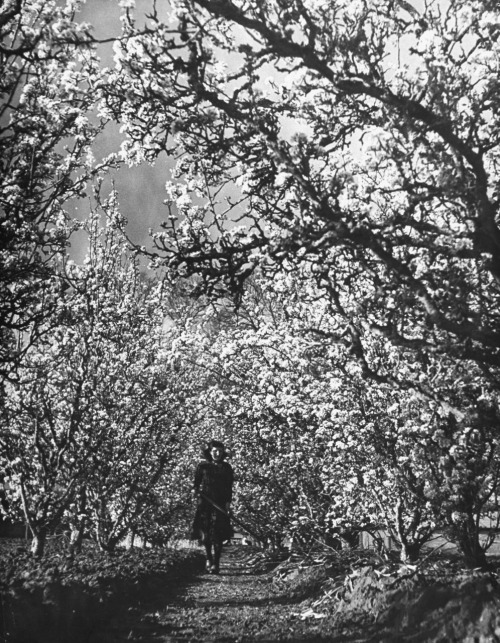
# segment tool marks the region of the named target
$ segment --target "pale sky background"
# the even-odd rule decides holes
[[[169,212],[163,202],[166,196],[165,183],[172,178],[170,172],[173,163],[172,159],[163,154],[156,161],[154,165],[145,163],[132,167],[123,166],[120,170],[113,172],[103,186],[104,196],[110,188],[112,179],[118,192],[119,208],[128,221],[127,232],[133,242],[148,248],[152,247],[149,235],[149,229],[159,230],[161,222],[167,219]],[[105,39],[120,35],[120,10],[117,0],[87,0],[76,19],[93,25],[93,35],[98,39]],[[117,125],[109,125],[93,146],[94,156],[99,159],[108,154],[119,149],[122,138]],[[70,255],[77,263],[83,261],[86,251],[86,236],[82,233],[77,233],[72,238]],[[133,13],[136,18],[136,25],[140,27],[148,13],[152,12],[153,0],[136,0],[136,8]],[[113,66],[113,56],[112,43],[107,43],[97,47],[103,66]],[[89,212],[91,202],[82,200],[76,204],[75,215],[83,219]],[[168,0],[157,0],[156,8],[160,18],[167,19]],[[284,124],[283,133],[290,129],[289,134],[297,128],[290,128],[290,124]]]
[[[110,175],[118,191],[121,212],[128,220],[127,231],[132,241],[140,245],[150,246],[149,228],[158,229],[161,221],[167,218],[168,214],[163,202],[165,198],[164,184],[170,177],[171,161],[164,156],[159,158],[153,166],[145,163],[131,168],[125,166]],[[93,27],[93,33],[96,38],[103,39],[120,35],[120,11],[117,0],[87,0],[76,20],[90,23]],[[117,126],[111,124],[104,132],[93,147],[93,153],[97,159],[109,153],[118,150],[122,139]],[[75,235],[71,245],[71,255],[76,262],[81,262],[85,256],[86,246],[82,241],[84,235]],[[112,44],[99,45],[99,52],[104,66],[113,66]],[[141,24],[140,16],[149,13],[153,5],[153,0],[137,0],[135,14],[138,18],[138,24]],[[89,211],[90,203],[82,200],[76,204],[78,217],[84,218]],[[111,182],[106,182],[103,187],[105,193],[110,190]],[[158,0],[158,9],[167,3],[163,0]]]

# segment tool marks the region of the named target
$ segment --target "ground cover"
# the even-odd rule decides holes
[[[131,551],[119,550],[113,553],[106,553],[87,543],[82,553],[75,556],[69,555],[61,539],[52,540],[42,560],[31,557],[27,544],[23,541],[0,538],[0,643],[82,643],[97,640],[99,633],[109,620],[141,601],[141,597],[155,592],[170,582],[178,567],[185,577],[200,566],[201,553],[191,550],[159,549],[135,549]]]
[[[200,567],[197,575],[179,582],[174,590],[152,598],[129,612],[128,619],[107,630],[104,640],[116,643],[125,639],[137,641],[244,643],[254,641],[329,641],[333,643],[353,642],[460,641],[489,643],[500,639],[499,600],[496,572],[465,571],[457,557],[442,556],[428,560],[421,566],[404,566],[382,559],[372,552],[345,552],[305,560],[293,557],[282,561],[266,554],[246,551],[240,546],[225,551],[220,576],[207,575]]]
[[[4,595],[20,600],[17,618],[26,622],[26,612],[32,610],[31,637],[14,638],[15,631],[4,632],[2,642],[89,641],[93,643],[145,642],[242,643],[253,641],[410,642],[441,641],[489,642],[500,641],[500,599],[497,564],[494,560],[490,571],[465,570],[460,560],[452,555],[433,555],[417,565],[402,565],[369,551],[319,553],[306,560],[297,556],[272,555],[234,544],[224,550],[220,576],[204,572],[201,550],[197,549],[122,552],[111,557],[92,551],[81,562],[69,562],[56,573],[56,553],[47,566],[25,559],[23,552],[17,552],[16,572],[11,557],[3,555],[0,569],[4,593],[2,611],[4,618],[9,607]],[[78,616],[71,615],[71,600],[75,601],[77,585],[87,598]],[[58,628],[47,616],[47,604],[53,614],[59,614]],[[38,629],[34,628],[33,618],[38,618]]]

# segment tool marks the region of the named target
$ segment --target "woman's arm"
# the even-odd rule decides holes
[[[232,500],[232,496],[234,479],[234,472],[230,464],[226,462],[227,468],[227,492],[226,511],[229,512],[230,504]]]
[[[196,492],[200,492],[199,491],[203,477],[203,463],[200,462],[197,466],[194,477],[194,487]]]

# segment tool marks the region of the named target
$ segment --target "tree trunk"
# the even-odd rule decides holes
[[[487,568],[487,561],[485,551],[482,547],[479,541],[478,534],[472,533],[465,529],[464,532],[461,536],[458,543],[457,543],[464,557],[467,567],[472,568]]]
[[[421,542],[405,542],[402,546],[400,555],[400,559],[402,563],[415,563],[419,559],[421,548]]]
[[[450,536],[450,540],[456,543],[464,558],[467,567],[472,568],[486,568],[488,565],[484,548],[481,545],[479,539],[479,531],[475,520],[473,516],[469,516],[460,522],[453,523]]]
[[[32,540],[30,550],[32,555],[38,557],[42,557],[44,553],[45,546],[47,535],[47,531],[45,528],[41,528],[35,531],[32,530]]]
[[[70,554],[80,553],[82,549],[83,539],[87,522],[86,512],[87,510],[87,496],[86,489],[83,485],[79,490],[77,494],[77,510],[73,519],[70,523],[71,529],[71,533],[69,547]]]
[[[340,535],[337,533],[326,533],[324,537],[324,541],[325,545],[331,549],[336,551],[340,551],[342,547],[342,541]]]
[[[108,552],[113,552],[120,541],[120,537],[118,536],[111,536],[108,540],[106,548],[107,553]]]
[[[80,553],[82,549],[83,539],[85,526],[85,522],[86,521],[82,520],[79,526],[72,528],[70,537],[69,550],[71,554]]]
[[[134,543],[136,534],[134,529],[133,529],[129,532],[127,540],[126,545],[127,550],[132,550],[134,547]]]
[[[340,531],[340,536],[342,540],[346,543],[349,549],[355,549],[359,548],[360,544],[360,531],[357,529],[345,529]]]

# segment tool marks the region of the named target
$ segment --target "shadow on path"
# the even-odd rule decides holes
[[[148,596],[109,623],[105,630],[92,638],[92,643],[121,643],[128,641],[147,643],[216,643],[245,643],[253,641],[287,641],[291,643],[329,641],[333,643],[336,639],[330,636],[322,638],[315,628],[297,618],[297,603],[273,587],[269,575],[252,573],[246,564],[250,554],[244,547],[232,546],[224,550],[220,575],[209,575],[200,567],[199,572],[186,578],[179,574],[154,595]],[[343,637],[336,640],[346,643],[357,640]]]

